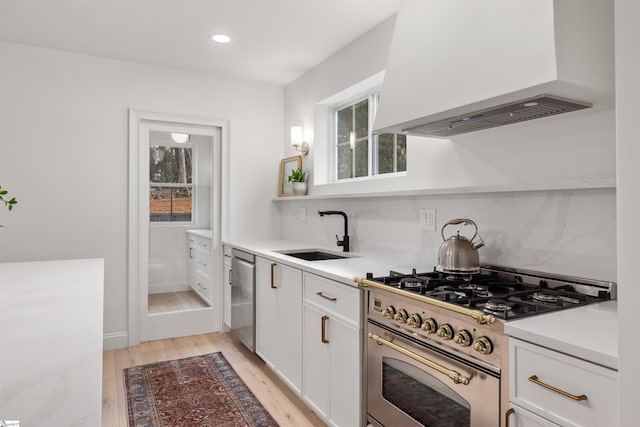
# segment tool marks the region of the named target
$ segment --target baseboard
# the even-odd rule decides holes
[[[103,334],[103,350],[109,350],[128,347],[128,332],[114,332],[116,333]]]

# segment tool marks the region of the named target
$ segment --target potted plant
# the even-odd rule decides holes
[[[288,177],[288,181],[292,183],[293,192],[296,196],[305,195],[308,189],[308,186],[306,181],[306,177],[308,173],[308,170],[302,170],[302,168],[293,169]]]

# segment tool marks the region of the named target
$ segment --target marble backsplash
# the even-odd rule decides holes
[[[434,266],[437,262],[437,252],[442,242],[441,227],[453,218],[471,218],[477,225],[486,247],[479,249],[481,263],[486,263],[603,280],[616,281],[616,189],[585,189],[579,190],[546,191],[369,198],[288,200],[275,203],[280,215],[281,239],[308,242],[310,246],[335,247],[335,235],[343,235],[343,221],[340,216],[320,217],[317,210],[342,210],[348,213],[352,252],[374,253],[386,255],[390,265],[399,263]],[[424,231],[419,229],[419,209],[436,208],[436,231]],[[448,226],[445,230],[445,238],[460,229],[461,234],[470,237],[473,227]],[[300,220],[300,208],[306,208],[307,220]]]

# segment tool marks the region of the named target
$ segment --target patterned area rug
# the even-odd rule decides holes
[[[127,398],[129,427],[210,427],[214,426],[235,427],[245,426],[278,427],[277,423],[255,397],[229,364],[222,354],[221,352],[129,368],[124,370],[124,379]]]

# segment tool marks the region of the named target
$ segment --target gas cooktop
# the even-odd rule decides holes
[[[416,294],[493,315],[496,319],[507,320],[608,300],[615,299],[615,284],[607,282],[537,272],[485,265],[481,269],[480,274],[466,275],[449,275],[435,271],[419,273],[415,269],[408,274],[391,271],[388,276],[376,277],[367,273],[367,279],[390,287],[399,289],[411,294]]]

